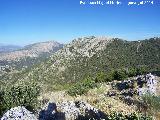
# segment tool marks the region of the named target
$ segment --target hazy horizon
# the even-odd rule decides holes
[[[16,46],[23,47],[29,45],[37,43],[46,42],[53,41],[57,42],[61,44],[67,44],[71,42],[72,42],[72,40],[79,38],[93,36],[97,37],[101,37],[101,36],[90,35],[86,36],[82,36],[73,38],[67,42],[65,43],[64,41],[64,43],[57,40],[41,40],[34,42],[35,41],[29,42],[26,44],[21,44],[17,42],[19,41],[15,41],[18,43],[9,43],[1,42],[0,40],[0,45],[3,46],[9,46],[9,45],[13,46],[11,45]],[[104,37],[114,38],[118,38],[129,41],[135,41],[148,39],[156,37],[160,37],[160,36],[157,36],[145,37],[141,39],[133,39],[133,40],[131,39],[127,39],[119,37],[113,36],[115,37],[109,36],[102,36]]]

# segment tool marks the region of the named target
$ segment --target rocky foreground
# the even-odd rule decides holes
[[[40,109],[33,113],[29,111],[24,107],[23,106],[19,106],[14,108],[12,108],[5,113],[1,119],[2,120],[87,120],[92,119],[99,120],[103,119],[105,120],[109,119],[109,114],[114,111],[123,113],[126,115],[139,111],[143,106],[137,106],[139,105],[143,105],[143,103],[136,98],[140,97],[144,94],[148,93],[156,95],[159,95],[159,88],[158,90],[159,82],[160,78],[151,74],[147,74],[147,75],[138,76],[133,78],[130,80],[118,81],[114,81],[109,83],[105,83],[101,84],[99,88],[92,89],[85,95],[78,96],[74,97],[69,96],[65,91],[60,91],[56,92],[46,93],[40,96],[39,100],[41,101],[41,105]]]
[[[67,120],[84,119],[94,118],[97,119],[101,119],[107,117],[103,113],[89,104],[85,102],[81,101],[73,102],[75,101],[64,101],[66,102],[58,103],[59,104],[52,103],[48,103],[46,107],[40,111],[38,115],[36,116],[31,112],[26,109],[26,108],[22,106],[22,107],[19,106],[11,109],[6,112],[1,119],[2,120],[38,120],[36,119],[43,120]]]

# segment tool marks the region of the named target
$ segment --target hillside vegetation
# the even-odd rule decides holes
[[[107,72],[116,69],[128,69],[132,67],[136,68],[137,67],[143,67],[149,71],[158,71],[160,67],[160,62],[159,64],[160,58],[160,38],[152,38],[147,40],[137,41],[126,41],[116,38],[98,38],[91,36],[93,37],[81,38],[80,38],[67,45],[62,49],[58,51],[50,57],[50,59],[45,62],[44,62],[25,73],[24,78],[27,79],[32,79],[43,82],[50,85],[58,84],[71,83],[82,80],[88,76],[95,77],[96,74],[100,72]]]
[[[116,38],[97,37],[91,36],[92,37],[87,37],[75,39],[71,43],[66,45],[61,49],[54,54],[47,60],[39,65],[34,66],[32,69],[27,69],[15,74],[7,75],[1,77],[1,79],[6,80],[10,79],[13,80],[23,79],[25,80],[29,79],[30,80],[35,80],[51,86],[53,87],[57,84],[72,83],[82,80],[89,76],[94,78],[98,73],[102,72],[106,73],[113,70],[118,69],[124,69],[126,70],[131,68],[135,68],[142,67],[148,71],[158,71],[160,67],[160,38],[153,38],[145,40],[139,41],[127,41]]]

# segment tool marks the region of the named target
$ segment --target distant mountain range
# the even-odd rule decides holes
[[[5,46],[3,50],[3,52],[1,49],[0,56],[0,74],[3,71],[10,71],[21,70],[25,68],[32,67],[34,65],[38,64],[42,62],[55,52],[62,48],[63,46],[64,45],[54,41],[48,41],[46,42],[42,42],[29,45],[22,47]]]
[[[50,41],[46,42],[42,42],[29,45],[25,46],[26,47],[11,46],[12,45],[8,46],[1,46],[1,49],[4,49],[0,51],[3,51],[0,53],[1,57],[0,56],[0,61],[7,60],[7,61],[16,60],[22,59],[28,57],[38,57],[40,55],[45,54],[43,53],[47,54],[57,51],[58,49],[63,47],[63,45],[57,42],[53,41]]]
[[[0,53],[2,53],[6,52],[4,53],[9,52],[20,49],[21,47],[22,46],[10,45],[6,45],[0,44]]]

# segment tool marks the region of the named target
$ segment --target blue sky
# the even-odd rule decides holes
[[[0,0],[0,43],[10,44],[25,45],[32,43],[43,41],[55,40],[62,43],[67,43],[73,39],[78,37],[94,35],[99,36],[103,36],[118,37],[130,40],[135,40],[147,38],[155,36],[160,36],[160,2],[154,0],[154,5],[129,6],[122,1],[128,2],[128,0],[119,0],[124,4],[117,6],[119,5],[84,5],[80,5],[80,0]],[[82,0],[86,2],[91,1],[97,1],[95,0]],[[100,0],[103,1],[108,1],[106,0]]]

